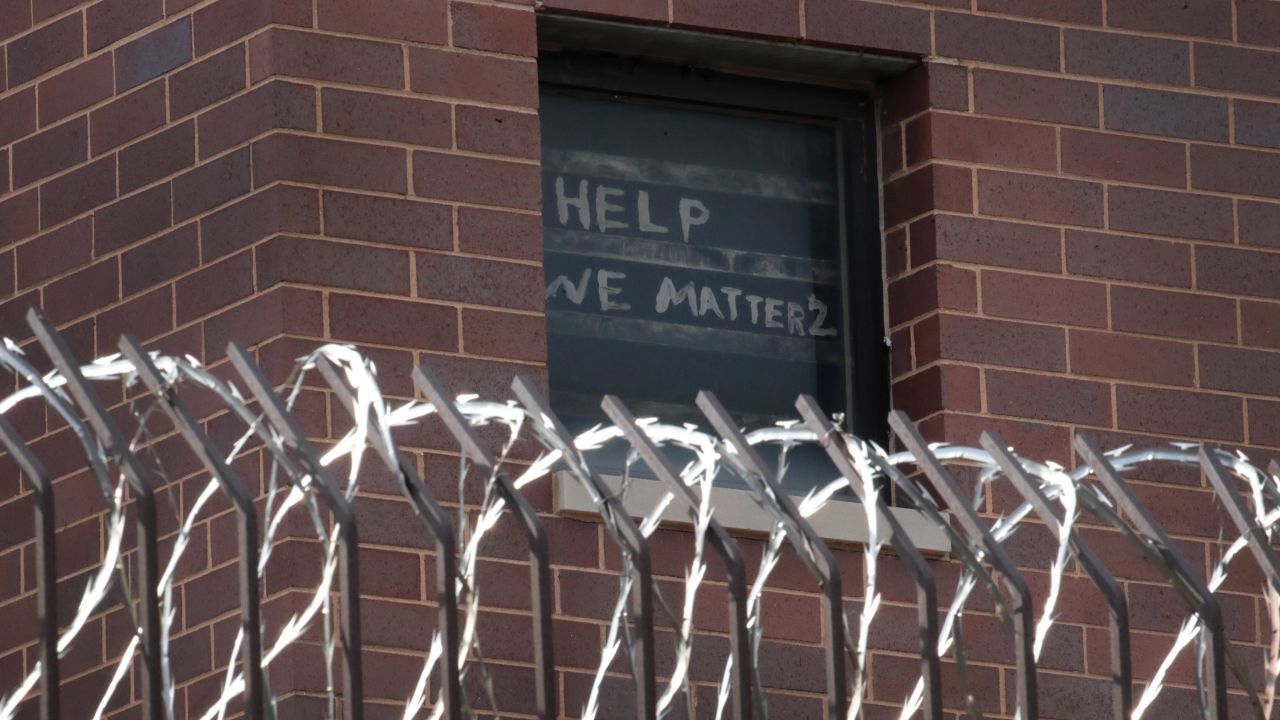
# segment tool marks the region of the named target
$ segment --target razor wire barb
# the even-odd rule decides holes
[[[210,371],[194,358],[147,353],[126,337],[120,353],[79,366],[49,324],[36,313],[29,320],[56,369],[42,374],[11,340],[0,345],[0,363],[22,379],[22,388],[0,400],[0,443],[32,484],[36,505],[40,651],[21,679],[1,679],[0,720],[16,718],[23,703],[38,698],[41,718],[59,718],[59,666],[93,616],[117,600],[133,629],[91,717],[104,718],[134,666],[156,689],[142,704],[147,720],[178,719],[171,643],[176,617],[173,595],[194,529],[218,495],[243,491],[232,467],[249,451],[265,453],[260,528],[241,499],[241,619],[213,700],[189,716],[217,720],[242,711],[249,718],[274,718],[278,711],[269,671],[291,647],[317,635],[325,663],[325,717],[361,720],[363,707],[355,503],[370,462],[382,462],[423,519],[425,535],[435,544],[440,618],[428,637],[401,720],[502,716],[494,674],[484,652],[481,612],[485,599],[511,587],[485,588],[478,569],[483,545],[507,513],[522,521],[529,554],[538,717],[602,717],[607,680],[631,681],[639,720],[694,715],[695,620],[714,552],[727,567],[731,645],[714,685],[714,717],[769,718],[761,658],[767,651],[765,589],[788,548],[813,575],[824,600],[828,717],[854,720],[867,716],[873,631],[884,609],[883,563],[904,562],[917,588],[920,674],[903,698],[873,698],[896,705],[898,718],[942,718],[940,662],[954,663],[963,713],[983,717],[964,640],[965,612],[980,587],[1015,644],[1017,692],[1011,715],[1022,720],[1038,718],[1036,668],[1064,604],[1064,578],[1075,561],[1109,601],[1115,719],[1148,717],[1178,657],[1193,645],[1198,715],[1215,720],[1227,717],[1226,670],[1234,674],[1256,717],[1272,718],[1280,657],[1280,564],[1271,548],[1280,518],[1280,474],[1254,466],[1245,454],[1186,445],[1101,452],[1087,439],[1077,443],[1082,462],[1073,469],[1020,456],[997,435],[984,433],[981,447],[927,444],[900,413],[890,422],[905,451],[893,452],[842,432],[810,397],[797,399],[799,420],[741,432],[709,393],[698,401],[712,430],[634,417],[617,397],[602,403],[611,423],[570,434],[529,381],[516,378],[513,401],[450,394],[425,366],[413,378],[426,399],[394,402],[383,395],[374,363],[349,346],[326,344],[298,359],[277,392],[241,347],[230,350],[237,378]],[[603,644],[583,706],[563,709],[557,695],[546,528],[522,493],[557,472],[583,487],[622,560]],[[33,450],[4,418],[25,403],[43,403],[71,430],[105,505],[104,549],[73,610],[56,607],[53,484]],[[1116,529],[1187,602],[1186,619],[1135,701],[1124,592],[1078,531],[1085,511],[1089,522]],[[1222,552],[1207,579],[1196,576],[1121,475],[1158,463],[1201,468],[1233,524],[1222,529]],[[1226,641],[1216,597],[1237,557],[1248,549],[1268,580],[1261,590],[1273,635],[1259,658],[1264,685],[1255,691],[1250,658]],[[261,614],[262,579],[294,515],[303,517],[320,546],[320,578],[284,622],[268,623]],[[459,446],[456,498],[473,500],[442,506],[400,449],[395,436],[438,417]],[[140,491],[165,499],[176,521],[168,556],[157,565],[152,596],[128,562],[125,538]],[[857,611],[845,612],[838,570],[809,520],[825,509],[861,519],[867,530]],[[718,516],[711,489],[726,476],[737,476],[768,520],[770,528],[753,574]],[[960,570],[946,607],[937,607],[937,579],[887,501],[893,490],[945,534]],[[692,552],[676,603],[654,580],[648,542],[672,507],[693,534]],[[1053,537],[1046,592],[1034,618],[1025,581],[1003,551],[1033,515]],[[321,452],[311,446],[292,417],[304,386],[327,388],[350,418],[350,428]],[[154,449],[160,416],[166,416],[209,475],[184,510]],[[795,447],[820,444],[838,472],[795,502],[781,490]],[[233,440],[220,452],[182,400],[196,397],[228,412],[237,425]],[[99,406],[92,386],[125,382],[133,430],[127,438]],[[660,500],[632,519],[636,463],[645,463],[663,484]],[[978,514],[998,482],[1011,482],[1023,502],[994,521]],[[621,447],[626,462],[620,485],[609,485],[590,459],[593,450]],[[668,677],[657,677],[655,627],[670,630]],[[473,430],[496,427],[502,438],[491,451]],[[531,460],[511,460],[523,440],[540,449]],[[957,474],[975,479],[968,497],[960,496]],[[778,459],[767,466],[755,451],[766,448]],[[670,463],[676,449],[688,459],[680,468]]]

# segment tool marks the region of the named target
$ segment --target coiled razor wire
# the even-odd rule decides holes
[[[459,551],[453,559],[460,620],[456,660],[459,676],[477,675],[486,712],[501,716],[482,648],[478,622],[482,599],[476,568],[481,546],[511,503],[495,486],[523,432],[537,440],[543,452],[527,467],[515,467],[512,485],[519,491],[562,470],[595,498],[605,529],[623,551],[623,566],[605,640],[581,718],[599,718],[604,681],[620,650],[630,663],[632,676],[640,672],[633,602],[637,559],[627,525],[648,539],[677,495],[670,490],[633,525],[622,508],[640,452],[633,434],[621,490],[612,498],[591,467],[587,453],[627,439],[636,428],[656,447],[687,450],[694,458],[676,472],[693,529],[693,555],[683,582],[683,602],[672,607],[654,585],[654,606],[673,631],[675,663],[648,711],[655,717],[692,712],[693,617],[707,573],[706,548],[716,515],[710,489],[725,470],[741,477],[772,523],[754,579],[745,592],[751,673],[735,674],[731,654],[718,683],[715,718],[724,716],[738,678],[751,678],[738,715],[766,718],[769,712],[758,670],[765,629],[764,591],[788,541],[807,565],[819,562],[814,544],[794,533],[845,490],[863,500],[846,511],[864,513],[867,532],[862,606],[852,618],[840,610],[841,637],[825,639],[838,644],[853,672],[840,713],[851,720],[865,716],[870,636],[883,600],[878,570],[893,520],[884,510],[892,486],[947,535],[962,571],[931,647],[938,657],[953,657],[969,717],[982,716],[967,674],[962,619],[973,590],[981,585],[991,594],[1000,621],[1012,629],[1017,610],[989,562],[996,549],[953,527],[951,513],[913,470],[927,465],[916,451],[892,452],[811,419],[752,430],[743,436],[748,446],[777,448],[778,466],[763,474],[787,475],[789,451],[802,444],[821,444],[853,470],[811,490],[797,505],[798,518],[787,514],[784,501],[725,435],[649,418],[567,434],[546,408],[462,394],[452,404],[469,425],[505,427],[506,437],[492,465],[477,479],[464,453],[458,479],[459,498],[468,479],[482,483],[479,507],[458,506],[454,523]],[[988,436],[984,448],[934,444],[927,447],[932,462],[977,469],[970,510],[981,510],[989,486],[1012,473],[1030,480],[1039,505],[1028,500],[984,529],[996,544],[1007,544],[1032,513],[1047,519],[1057,547],[1048,568],[1049,588],[1030,640],[1032,671],[1058,616],[1065,572],[1084,546],[1075,528],[1083,505],[1145,552],[1149,561],[1181,583],[1175,549],[1137,525],[1101,475],[1139,470],[1153,463],[1222,468],[1232,484],[1215,488],[1220,496],[1244,487],[1245,513],[1205,584],[1210,593],[1221,588],[1233,559],[1248,547],[1262,560],[1260,545],[1273,542],[1280,515],[1280,476],[1252,465],[1247,456],[1183,444],[1138,450],[1122,446],[1074,469],[1021,457]],[[340,639],[333,626],[333,593],[339,567],[339,530],[317,500],[317,477],[234,381],[221,379],[195,359],[151,353],[148,357],[168,392],[209,392],[242,423],[241,433],[222,459],[229,465],[256,439],[269,458],[257,573],[264,574],[289,514],[305,512],[322,550],[320,581],[307,594],[306,605],[277,628],[262,627],[262,673],[317,624],[321,630],[327,681],[327,718],[338,717],[339,696],[334,667]],[[56,655],[65,657],[92,615],[105,607],[112,593],[121,593],[134,631],[92,716],[101,719],[137,656],[143,634],[124,569],[126,483],[122,473],[111,469],[109,443],[82,419],[61,372],[39,373],[15,343],[4,340],[0,363],[23,379],[23,387],[0,401],[0,417],[29,402],[45,402],[73,431],[106,505],[105,549],[70,619],[57,632]],[[321,467],[347,466],[342,497],[355,499],[367,449],[395,450],[391,431],[421,424],[440,411],[430,401],[391,402],[382,395],[374,363],[349,346],[327,344],[298,359],[283,388],[284,407],[292,410],[306,381],[320,365],[335,370],[353,417],[353,427],[317,459]],[[174,718],[175,681],[169,660],[177,573],[195,525],[220,486],[212,476],[179,522],[176,540],[159,579],[162,717]],[[1210,639],[1203,608],[1185,618],[1171,646],[1137,701],[1120,707],[1133,720],[1145,717],[1166,686],[1171,665],[1190,645],[1197,646],[1196,688],[1202,717],[1221,716],[1203,663]],[[427,688],[447,649],[439,628],[435,630],[402,719],[478,716],[465,693],[453,708]],[[1265,566],[1269,581],[1262,589],[1273,633],[1265,657],[1262,694],[1250,694],[1255,714],[1271,718],[1280,661],[1280,577]],[[234,641],[217,698],[198,715],[202,720],[222,720],[246,687],[245,669],[237,661],[247,640],[243,626]],[[132,361],[114,354],[79,367],[85,381],[138,383],[138,369]],[[900,718],[937,717],[940,711],[926,669],[901,704]],[[43,675],[38,661],[0,700],[0,720],[14,718]],[[128,406],[140,426],[128,450],[143,453],[151,440],[144,429],[160,398],[144,392]],[[275,699],[268,686],[263,695],[261,717],[275,717]],[[1021,701],[1014,717],[1035,718],[1034,687],[1031,699]],[[1228,646],[1241,687],[1251,688],[1247,670]],[[360,697],[342,701],[359,707]]]

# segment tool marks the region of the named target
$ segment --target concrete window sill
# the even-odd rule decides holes
[[[770,532],[769,522],[746,489],[716,488],[712,491],[716,519],[727,529],[736,533],[759,536]],[[832,501],[808,520],[823,539],[834,545],[864,544],[868,537],[866,519],[860,505],[844,501]],[[942,554],[950,551],[950,543],[945,533],[917,510],[894,507],[891,511],[920,551],[929,554]],[[598,516],[589,493],[575,480],[563,472],[554,475],[554,495],[556,512],[570,516],[583,517]],[[654,507],[663,495],[663,486],[654,480],[634,480],[623,504],[631,515],[638,518]],[[664,525],[688,526],[688,516],[680,506],[672,502],[662,515]],[[621,486],[621,477],[605,476],[601,479],[615,491]],[[797,504],[802,498],[793,497]]]

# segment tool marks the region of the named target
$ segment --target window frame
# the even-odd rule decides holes
[[[878,193],[877,136],[874,103],[869,93],[843,88],[800,83],[626,56],[554,51],[539,54],[539,92],[627,98],[631,102],[670,104],[724,113],[759,113],[774,118],[815,122],[834,127],[838,152],[837,171],[842,190],[839,211],[839,242],[842,256],[843,330],[846,381],[844,429],[860,437],[886,444],[889,403],[888,345],[885,340],[883,297],[884,287]]]
[[[882,254],[884,239],[880,221],[879,137],[873,87],[877,80],[901,74],[918,63],[914,60],[714,35],[669,28],[642,27],[601,20],[543,14],[539,16],[539,91],[629,95],[647,100],[821,120],[836,125],[842,190],[839,239],[844,257],[843,280],[848,410],[842,428],[887,446],[890,398],[889,349],[884,311],[885,275]],[[759,537],[771,531],[771,523],[747,490],[717,486],[711,491],[721,524],[735,534]],[[846,503],[831,503],[808,519],[823,539],[841,546],[865,543],[869,535],[864,512],[850,512]],[[553,480],[553,502],[557,514],[598,520],[598,507],[588,492],[571,475],[558,471]],[[951,550],[948,535],[914,508],[889,507],[916,546],[924,552],[944,554]],[[630,514],[640,518],[653,508],[664,490],[658,482],[633,483],[623,503]],[[661,517],[664,526],[688,527],[688,519],[677,507],[669,506]],[[620,477],[600,478],[613,489],[621,487]]]

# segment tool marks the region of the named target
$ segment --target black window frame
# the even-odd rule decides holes
[[[746,72],[728,71],[641,57],[544,49],[538,60],[540,92],[617,97],[720,111],[739,111],[807,121],[820,121],[835,128],[838,151],[838,174],[842,187],[839,221],[843,266],[844,326],[846,373],[846,409],[843,428],[860,437],[884,444],[888,438],[887,419],[889,400],[888,348],[884,322],[884,273],[882,264],[875,104],[870,93],[846,87],[772,78]]]

